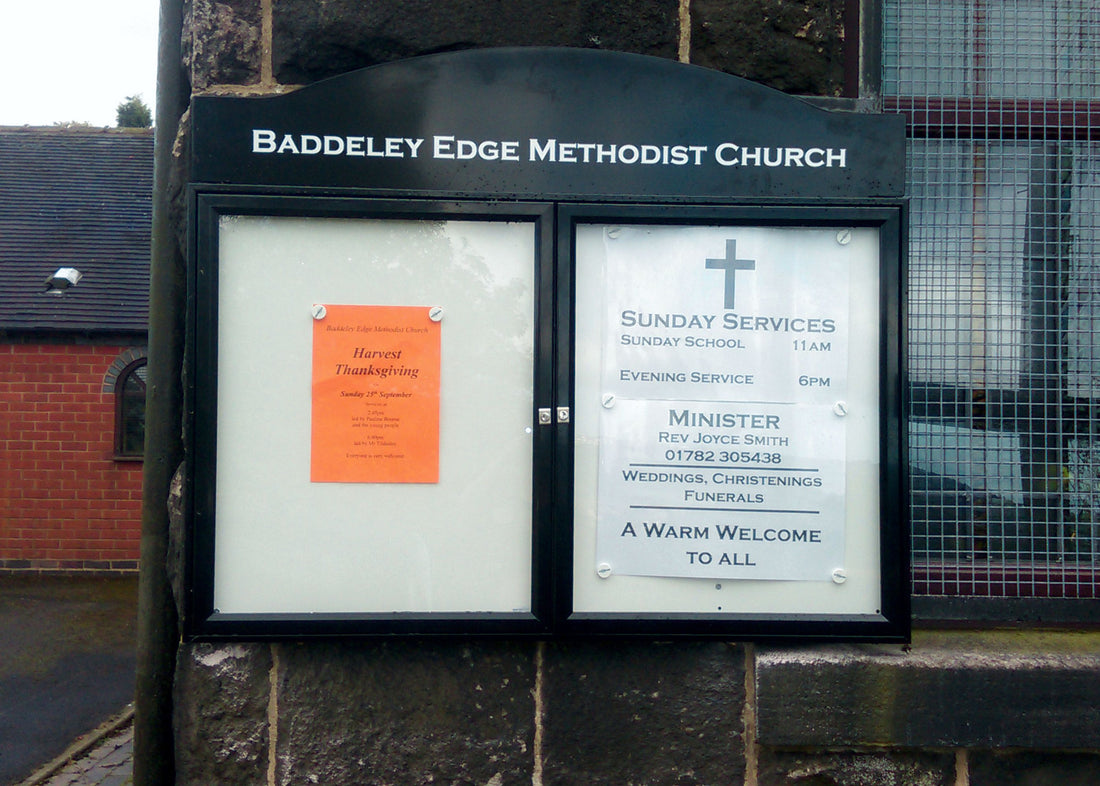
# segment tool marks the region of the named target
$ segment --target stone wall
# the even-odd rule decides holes
[[[716,642],[347,641],[180,645],[175,686],[177,780],[178,784],[527,784],[545,785],[742,784],[753,786],[1011,786],[1100,783],[1100,634],[918,632],[911,646],[844,645],[793,648]],[[858,41],[856,30],[846,29],[843,0],[649,0],[552,2],[302,0],[192,0],[185,21],[185,72],[194,93],[272,94],[352,69],[410,56],[471,47],[517,45],[596,47],[672,58],[744,76],[786,91],[826,97],[845,91],[844,46]],[[185,122],[178,144],[181,187],[187,143]]]
[[[298,784],[575,784],[745,784],[749,786],[1084,786],[1100,780],[1100,636],[1089,633],[918,633],[911,646],[849,645],[785,648],[710,642],[379,642],[188,645],[181,649],[176,685],[178,784]]]
[[[355,0],[330,0],[321,4],[296,0],[191,0],[187,7],[183,48],[186,71],[195,92],[274,93],[354,69],[403,58],[475,47],[522,46],[565,46],[622,51],[676,59],[742,76],[787,92],[821,96],[840,96],[844,86],[844,0],[627,0],[611,4],[596,0],[530,0],[520,3],[450,0],[386,0],[364,4]]]

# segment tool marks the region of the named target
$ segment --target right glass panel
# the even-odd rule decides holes
[[[740,615],[875,615],[881,613],[880,532],[880,232],[877,227],[656,225],[591,223],[576,227],[576,286],[573,607],[577,613],[675,613],[736,617]]]

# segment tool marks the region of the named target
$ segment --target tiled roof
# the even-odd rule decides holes
[[[0,128],[0,332],[144,332],[147,328],[153,162],[153,135],[151,130],[78,128],[8,128]],[[60,268],[78,268],[83,278],[61,296],[45,293],[45,282]]]

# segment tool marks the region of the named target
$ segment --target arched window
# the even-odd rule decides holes
[[[115,452],[117,457],[138,458],[143,456],[145,424],[145,405],[147,361],[143,358],[128,365],[118,377],[115,390],[116,406]]]

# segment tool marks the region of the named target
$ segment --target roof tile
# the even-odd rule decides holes
[[[153,167],[153,135],[150,129],[45,128],[0,128],[0,331],[41,332],[144,332],[147,327]],[[45,281],[60,267],[76,267],[84,277],[61,296],[46,294]]]

